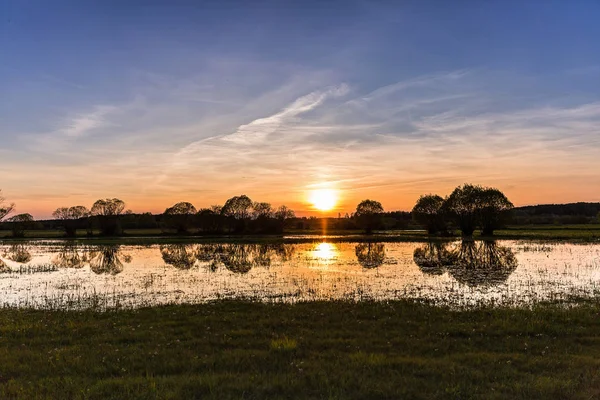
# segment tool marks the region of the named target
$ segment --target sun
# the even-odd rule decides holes
[[[331,189],[317,189],[310,192],[309,200],[315,208],[321,211],[327,211],[331,210],[335,207],[337,200],[337,195],[335,191]]]

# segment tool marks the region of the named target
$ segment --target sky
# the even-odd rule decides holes
[[[351,212],[362,199],[380,200],[386,210],[410,210],[421,193],[449,194],[458,184],[469,183],[498,187],[517,205],[600,200],[600,23],[599,1],[512,2],[508,1],[253,1],[51,1],[3,0],[0,4],[0,190],[21,211],[46,219],[58,206],[90,205],[99,198],[122,198],[134,212],[159,212],[179,201],[188,201],[200,208],[223,203],[230,197],[244,193],[254,200],[288,205],[300,215],[319,215],[307,201],[312,189],[334,189],[340,198],[332,214]]]

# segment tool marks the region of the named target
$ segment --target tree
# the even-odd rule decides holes
[[[74,206],[72,207],[62,207],[55,210],[52,215],[56,219],[62,221],[62,225],[64,230],[67,237],[75,237],[77,228],[81,225],[81,219],[89,217],[90,213],[86,207],[82,206]]]
[[[492,235],[494,230],[499,227],[506,218],[513,205],[499,189],[470,184],[466,184],[456,188],[446,200],[443,207],[450,217],[451,216],[462,231],[463,236],[470,237],[478,226],[481,227],[483,235]]]
[[[481,199],[481,195],[484,190],[482,187],[470,184],[466,184],[456,188],[446,200],[443,207],[450,217],[454,219],[461,231],[463,236],[470,237],[473,233],[477,226],[480,215],[479,213],[481,208],[480,203]]]
[[[121,233],[121,230],[118,217],[125,211],[125,204],[122,200],[115,198],[111,199],[110,198],[97,200],[93,205],[91,211],[92,215],[96,216],[99,222],[101,231],[103,235],[110,236]]]
[[[479,221],[482,231],[482,235],[490,236],[493,235],[494,230],[500,228],[506,220],[510,211],[514,206],[502,192],[495,188],[485,188],[480,194],[479,208],[480,206],[479,217]]]
[[[22,214],[19,214],[12,217],[7,220],[10,224],[13,236],[16,237],[24,237],[25,230],[29,228],[32,224],[34,220],[33,215],[26,213]]]
[[[253,205],[252,215],[254,219],[267,219],[272,217],[273,215],[273,210],[271,204],[266,202],[255,202]]]
[[[211,233],[216,233],[221,232],[224,217],[220,211],[220,207],[216,211],[213,205],[210,209],[206,208],[199,210],[197,214],[197,220],[199,228],[202,232]]]
[[[379,226],[381,221],[381,215],[384,211],[383,207],[379,202],[372,200],[363,200],[357,207],[354,215],[357,220],[358,224],[365,230],[365,233],[370,234],[372,233],[373,229]]]
[[[444,210],[443,211],[444,200],[441,196],[432,194],[422,195],[418,200],[412,210],[413,219],[418,223],[425,226],[429,234],[444,233],[446,232],[446,228]]]
[[[244,195],[235,196],[227,200],[221,210],[222,214],[233,217],[238,220],[242,220],[250,218],[252,210],[253,204],[252,200],[248,196]]]
[[[252,211],[253,203],[249,197],[245,195],[238,196],[235,196],[227,200],[221,210],[222,215],[234,219],[234,230],[238,232],[242,232],[246,230],[247,221],[250,219]]]
[[[178,233],[183,234],[188,233],[190,228],[193,224],[194,217],[197,212],[196,208],[189,202],[179,202],[165,210],[164,214],[166,226],[173,229],[176,229]]]
[[[282,205],[275,211],[274,216],[279,222],[279,231],[282,232],[284,231],[286,221],[290,219],[295,218],[295,212],[291,209],[284,205]]]
[[[5,199],[2,195],[2,191],[0,189],[0,221],[1,221],[15,209],[15,207],[14,203],[6,204],[5,203]]]

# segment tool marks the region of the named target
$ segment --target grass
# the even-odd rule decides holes
[[[434,239],[446,240],[460,238],[460,231],[455,231],[451,237],[439,237],[427,235],[426,231],[412,230],[401,230],[379,231],[372,235],[366,235],[360,231],[300,231],[296,230],[287,232],[282,235],[232,235],[200,236],[196,235],[184,236],[163,233],[160,229],[131,229],[126,231],[124,235],[119,237],[98,237],[99,232],[95,232],[96,237],[88,238],[85,230],[78,230],[76,239],[84,241],[92,240],[98,244],[112,243],[129,244],[175,243],[198,242],[233,242],[250,243],[273,242],[300,243],[313,241],[315,236],[326,235],[329,242],[378,241],[392,242],[409,241],[424,241]],[[554,240],[577,241],[600,241],[600,224],[582,224],[580,225],[538,225],[512,226],[496,231],[493,237],[484,237],[489,239],[506,240]],[[65,238],[63,232],[58,230],[33,230],[25,232],[25,237],[16,239],[11,237],[11,231],[0,230],[0,240],[8,240],[13,241],[37,239],[60,239]],[[484,238],[476,231],[474,238]]]
[[[74,312],[3,309],[0,313],[0,398],[146,399],[199,398],[237,399],[292,398],[361,399],[367,398],[484,399],[591,399],[600,397],[600,304],[593,302],[570,308],[549,304],[527,309],[502,308],[459,311],[402,301],[386,303],[319,302],[294,304],[269,304],[234,301],[191,306],[171,306],[100,313],[92,311]]]

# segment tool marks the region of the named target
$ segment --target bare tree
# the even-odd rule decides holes
[[[12,212],[14,211],[15,207],[14,203],[6,204],[5,203],[5,199],[2,195],[2,191],[0,189],[0,221],[1,221],[8,215]]]
[[[282,232],[284,231],[286,221],[290,219],[295,218],[295,212],[291,209],[284,205],[282,205],[275,211],[274,216],[278,221],[279,223],[279,231]]]

